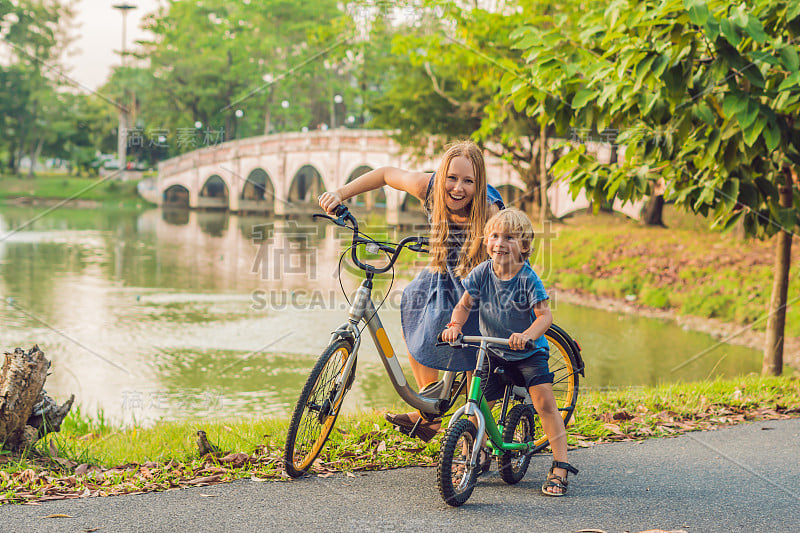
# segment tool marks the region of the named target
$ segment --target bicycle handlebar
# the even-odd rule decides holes
[[[483,342],[503,346],[509,346],[509,339],[505,338],[501,338],[484,336],[465,336],[460,333],[456,340],[452,342],[443,341],[441,331],[437,336],[437,341],[436,346],[449,345],[454,348],[462,348],[466,345],[479,344]],[[535,340],[529,339],[526,343],[524,350],[528,351],[535,349]]]
[[[418,252],[428,252],[422,247],[428,245],[429,240],[425,237],[415,236],[406,237],[396,244],[378,241],[359,232],[357,219],[351,214],[346,206],[340,204],[335,208],[333,213],[336,218],[326,214],[313,214],[314,218],[325,218],[337,225],[348,229],[353,232],[351,255],[354,264],[364,271],[373,274],[379,274],[387,272],[395,263],[403,247]],[[377,268],[371,265],[363,263],[358,259],[356,248],[358,244],[373,244],[380,250],[387,253],[391,256],[388,264],[381,268]],[[352,222],[352,227],[347,225],[347,221]]]

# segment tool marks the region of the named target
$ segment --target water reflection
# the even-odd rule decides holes
[[[101,409],[112,419],[145,423],[161,418],[287,414],[318,354],[322,351],[333,329],[344,320],[347,303],[340,290],[337,268],[349,235],[307,216],[290,219],[232,215],[224,211],[153,210],[141,213],[109,210],[56,210],[26,226],[40,212],[25,208],[5,208],[0,217],[0,295],[14,300],[0,307],[0,341],[5,349],[38,343],[54,364],[47,391],[61,399],[74,392],[86,413]],[[758,352],[726,345],[677,373],[670,374],[672,366],[714,343],[709,336],[684,332],[673,324],[558,304],[555,320],[578,338],[584,348],[589,387],[645,384],[758,371]],[[344,409],[379,408],[399,403],[370,342],[365,340],[359,358],[358,377]],[[398,352],[403,352],[398,306],[400,290],[417,268],[407,268],[399,273],[380,315]],[[345,273],[342,284],[349,296],[358,285],[358,277]],[[376,290],[387,291],[390,278],[376,281]],[[375,219],[372,228],[382,228],[381,221]],[[398,237],[394,232],[384,232],[387,238]]]

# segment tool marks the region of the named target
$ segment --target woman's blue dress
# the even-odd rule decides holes
[[[449,346],[436,346],[437,335],[444,330],[456,305],[464,291],[461,280],[455,273],[460,250],[465,238],[464,230],[451,227],[447,264],[447,273],[442,274],[425,269],[412,280],[402,293],[401,306],[401,322],[406,343],[411,356],[422,365],[439,370],[466,371],[474,369],[476,364],[476,348],[455,349]],[[479,335],[478,308],[473,308],[467,321],[462,328],[463,335]],[[496,204],[502,209],[504,205],[501,197],[495,188],[487,184],[487,199],[490,204]],[[427,189],[425,207],[430,222],[431,214],[428,208],[433,181],[433,175]]]

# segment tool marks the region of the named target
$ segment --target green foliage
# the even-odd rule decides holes
[[[14,173],[18,172],[20,159],[26,156],[35,160],[40,153],[44,153],[64,129],[58,118],[64,108],[65,96],[59,93],[57,83],[49,72],[54,67],[58,67],[63,51],[70,40],[67,30],[73,13],[71,5],[53,0],[20,0],[13,3],[0,1],[0,15],[5,11],[13,11],[13,16],[0,17],[0,32],[3,36],[4,60],[0,66],[0,129],[3,133],[0,137],[0,151],[5,151],[8,155],[7,167]]]
[[[784,183],[784,169],[800,163],[800,125],[793,120],[800,106],[800,63],[794,43],[800,28],[794,2],[761,0],[745,8],[722,1],[625,1],[590,9],[574,30],[567,26],[544,31],[539,27],[522,27],[514,35],[530,66],[526,83],[507,88],[517,107],[532,114],[550,106],[558,124],[600,132],[609,128],[618,133],[617,142],[625,147],[623,165],[603,166],[583,150],[574,150],[557,164],[557,171],[570,176],[573,191],[586,190],[589,197],[635,199],[647,194],[647,181],[662,176],[668,184],[666,198],[701,215],[710,214],[716,226],[729,228],[741,220],[748,235],[771,236],[782,227],[791,230],[798,224],[798,201],[791,210],[778,206],[777,188]]]

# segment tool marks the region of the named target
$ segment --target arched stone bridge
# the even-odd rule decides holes
[[[386,166],[433,171],[438,165],[439,159],[420,160],[409,155],[383,130],[338,129],[304,133],[286,133],[242,139],[196,150],[159,163],[157,181],[150,197],[160,205],[188,204],[191,208],[226,209],[236,212],[265,212],[282,215],[308,209],[322,191],[335,189],[371,169]],[[513,203],[526,189],[518,173],[506,162],[496,157],[486,155],[488,182],[497,187],[508,203]],[[387,223],[395,224],[400,221],[401,213],[418,201],[406,193],[385,187],[356,200],[372,208],[386,208]],[[584,199],[572,200],[564,185],[556,184],[548,192],[553,212],[558,216],[587,207],[589,202]]]

